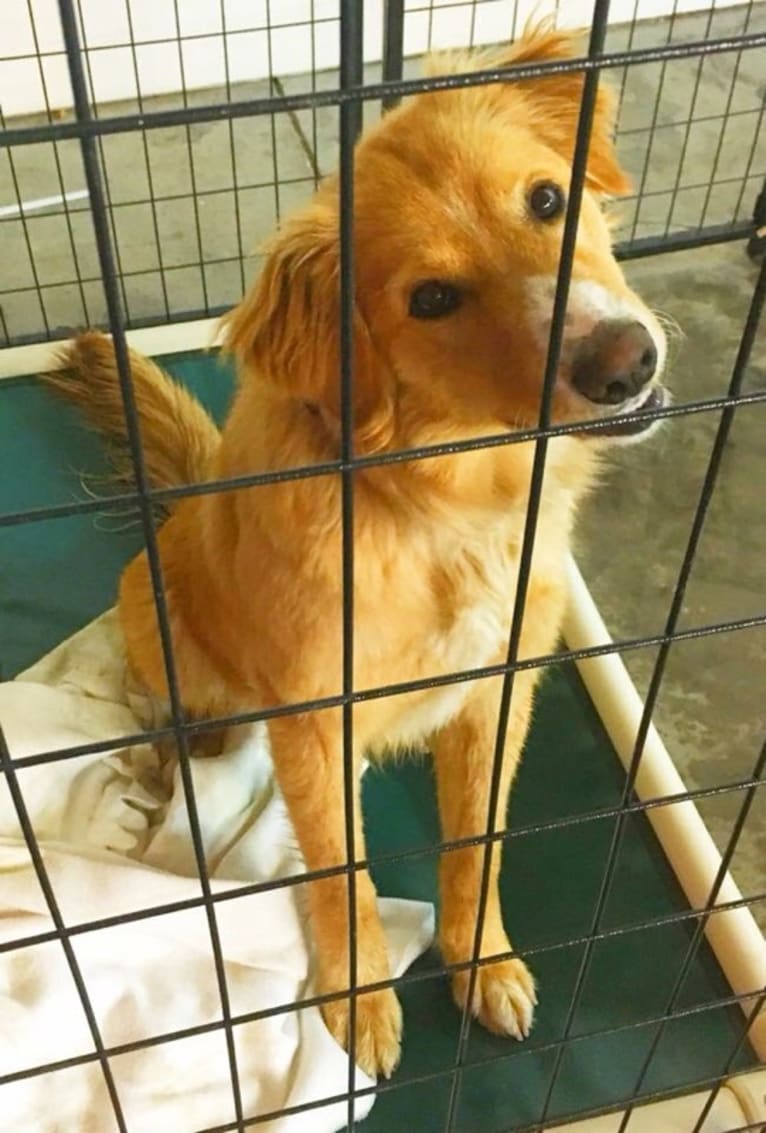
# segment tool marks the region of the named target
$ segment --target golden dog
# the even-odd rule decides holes
[[[496,434],[536,425],[583,79],[569,74],[412,96],[360,140],[355,158],[354,450],[360,456]],[[182,704],[195,719],[336,696],[342,688],[341,481],[336,473],[202,495],[178,502],[158,534]],[[354,511],[354,687],[359,690],[492,665],[505,660],[534,444],[525,442],[356,470]],[[334,178],[273,239],[261,278],[225,320],[225,345],[238,361],[240,384],[222,434],[194,400],[145,358],[130,356],[150,479],[159,486],[306,466],[339,457],[339,193]],[[564,565],[577,504],[593,479],[605,442],[651,431],[634,411],[663,404],[664,335],[656,319],[627,285],[613,256],[603,200],[628,188],[612,147],[612,101],[604,90],[598,95],[552,419],[560,423],[621,415],[612,429],[551,439],[520,649],[522,659],[551,653],[566,599]],[[485,831],[501,681],[494,677],[356,703],[353,713],[354,757],[428,744],[433,753],[444,839],[468,839]],[[346,864],[341,709],[273,717],[268,724],[274,765],[309,871]],[[63,357],[64,372],[50,379],[104,432],[124,439],[125,429],[110,341],[92,332],[76,340]],[[143,552],[125,569],[118,603],[132,672],[158,698],[168,695],[147,558]],[[439,941],[445,962],[462,963],[472,956],[483,848],[473,845],[442,854]],[[321,993],[341,992],[349,986],[348,880],[340,873],[307,886]],[[521,1038],[529,1032],[535,1001],[533,977],[518,957],[480,967],[470,1008],[488,1029]],[[358,996],[355,1055],[365,1071],[389,1075],[399,1059],[402,1012],[391,988]],[[370,877],[356,873],[359,985],[390,979],[386,946]],[[502,53],[451,57],[453,71],[572,56],[570,35],[538,26]],[[507,799],[525,739],[538,672],[522,671],[515,677],[496,828],[504,827]],[[494,845],[481,956],[509,953],[497,887],[501,844]],[[323,1008],[327,1024],[340,1043],[349,1043],[349,999],[340,996]],[[469,977],[464,970],[452,979],[456,1001],[465,1004]],[[360,808],[357,804],[355,856],[365,857]]]

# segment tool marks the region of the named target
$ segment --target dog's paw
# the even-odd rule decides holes
[[[498,1034],[511,1036],[520,1041],[526,1038],[530,1032],[537,1000],[534,979],[524,963],[517,958],[479,967],[476,973],[471,1009],[472,1014],[489,1030]],[[453,976],[453,995],[459,1007],[464,1008],[468,996],[470,975],[469,971],[460,971]]]
[[[391,988],[357,996],[355,1058],[356,1064],[372,1078],[380,1076],[389,1078],[398,1064],[401,1050],[402,1014],[398,998]],[[333,1036],[345,1049],[349,1050],[349,1000],[337,1000],[324,1005],[322,1011],[327,1026]]]

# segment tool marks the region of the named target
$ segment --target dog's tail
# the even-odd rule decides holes
[[[152,488],[168,488],[208,480],[212,474],[212,463],[220,441],[219,430],[200,402],[151,360],[130,349],[129,357],[134,395],[139,421],[144,463],[149,483]],[[103,333],[87,332],[72,340],[59,354],[57,371],[42,375],[43,382],[59,396],[76,406],[88,422],[106,441],[116,483],[122,487],[135,488],[135,480],[115,354],[111,339]]]

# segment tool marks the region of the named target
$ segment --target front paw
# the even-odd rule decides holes
[[[500,1035],[509,1035],[521,1041],[529,1035],[537,1002],[534,979],[525,964],[520,959],[510,959],[479,967],[476,973],[471,1008],[471,1013],[489,1030]],[[470,972],[466,970],[455,973],[452,981],[453,995],[459,1007],[465,1008],[469,989]]]
[[[402,1014],[398,999],[392,988],[358,995],[356,1006],[356,1035],[354,1052],[356,1064],[371,1078],[381,1077],[389,1078],[398,1064],[401,1050]],[[323,1004],[322,1011],[326,1025],[335,1039],[348,1051],[350,1045],[349,1000],[342,999]]]

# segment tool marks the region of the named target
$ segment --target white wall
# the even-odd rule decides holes
[[[315,26],[311,29],[311,0],[270,0],[271,34],[267,28],[268,0],[183,0],[178,0],[179,27],[176,23],[173,0],[80,0],[83,40],[87,45],[93,95],[97,103],[179,91],[225,84],[227,64],[231,83],[311,71],[313,45],[318,70],[338,66],[338,0],[314,0]],[[52,108],[67,108],[72,102],[56,0],[30,0],[34,21],[30,20],[27,0],[0,0],[0,106],[6,117],[45,110],[46,98]],[[542,12],[553,7],[553,0],[483,0],[455,4],[455,0],[434,0],[432,12],[409,10],[405,25],[405,53],[415,55],[433,47],[465,45],[497,42],[510,37],[513,27],[520,26],[533,9]],[[611,23],[618,23],[670,14],[674,0],[611,0]],[[365,7],[365,56],[370,62],[381,58],[383,0],[359,0]],[[573,26],[589,24],[593,0],[563,0],[560,21]],[[703,0],[678,0],[676,11],[685,12],[710,8]],[[711,0],[715,8],[733,6],[739,0]],[[406,0],[406,9],[424,8],[424,0]]]

